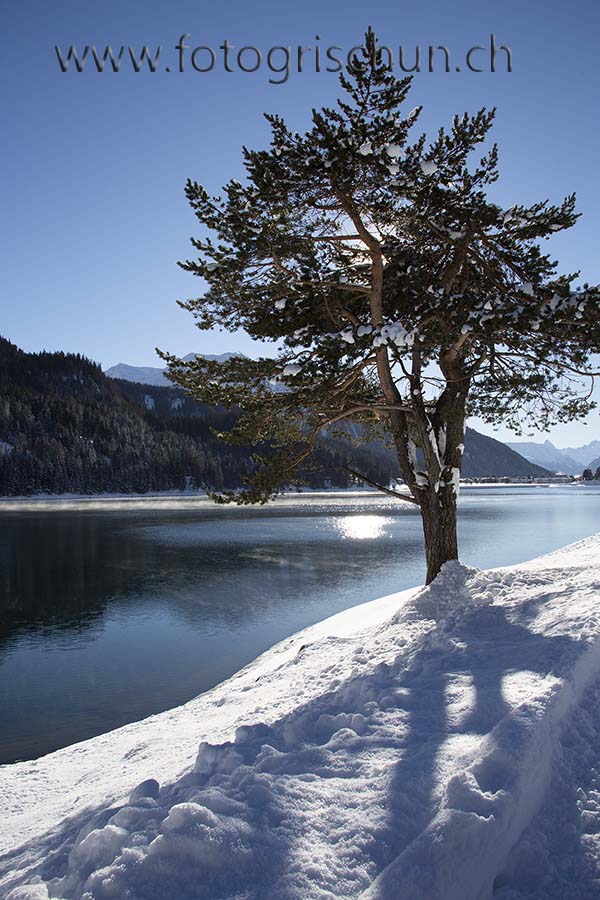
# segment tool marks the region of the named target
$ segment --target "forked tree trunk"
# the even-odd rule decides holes
[[[426,579],[426,584],[430,584],[439,573],[442,566],[445,562],[458,559],[457,522],[457,507],[456,496],[453,485],[444,485],[438,493],[430,489],[420,500],[420,505],[425,542],[427,570]]]

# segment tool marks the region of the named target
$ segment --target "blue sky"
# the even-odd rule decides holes
[[[415,77],[410,105],[425,104],[422,125],[431,132],[455,113],[495,105],[499,108],[495,136],[500,145],[502,178],[496,189],[497,202],[507,205],[577,192],[582,219],[569,234],[557,236],[551,246],[563,270],[581,270],[584,279],[599,282],[600,190],[596,163],[599,133],[597,49],[600,15],[596,2],[492,2],[359,3],[352,0],[287,4],[263,0],[214,4],[174,0],[40,2],[8,0],[3,4],[3,36],[0,66],[3,88],[1,168],[3,206],[1,260],[3,305],[0,332],[27,350],[78,350],[107,367],[122,360],[135,365],[156,365],[155,345],[177,353],[252,350],[244,335],[200,333],[174,300],[197,294],[201,283],[177,268],[176,261],[190,255],[189,237],[197,229],[182,190],[187,176],[199,180],[211,190],[242,174],[240,145],[262,146],[268,138],[263,111],[280,112],[298,131],[308,124],[311,107],[333,101],[338,89],[336,76],[307,66],[303,73],[292,72],[286,84],[270,84],[266,66],[254,73],[224,72],[219,44],[252,45],[266,51],[275,45],[352,47],[370,23],[384,44],[404,47],[408,60],[416,47],[444,44],[459,63],[470,46],[488,44],[492,33],[513,52],[513,73],[505,72],[501,56],[497,73],[422,72]],[[135,74],[125,62],[121,72],[97,74],[87,62],[84,73],[61,73],[53,47],[57,44],[65,51],[68,45],[163,46],[160,71]],[[186,44],[212,46],[218,55],[214,71],[205,73],[177,71],[176,42],[187,31]],[[600,436],[600,421],[596,412],[588,425],[561,426],[550,435],[560,445],[581,443]]]

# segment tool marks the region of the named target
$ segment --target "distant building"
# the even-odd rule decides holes
[[[547,478],[535,478],[535,483],[563,484],[567,484],[575,482],[581,480],[581,477],[564,474],[556,474],[556,475],[545,477]]]

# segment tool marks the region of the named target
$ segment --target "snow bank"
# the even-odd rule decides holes
[[[17,827],[0,868],[8,900],[127,898],[131,900],[217,900],[308,900],[360,897],[364,900],[483,900],[497,893],[504,900],[518,896],[528,870],[518,846],[546,807],[548,787],[555,779],[566,722],[579,715],[582,692],[600,676],[600,622],[598,562],[600,535],[527,564],[484,572],[449,563],[432,586],[356,608],[279,645],[229,681],[185,707],[29,763],[0,769],[0,788],[9,799],[8,824]],[[127,801],[110,802],[130,779]],[[67,790],[73,800],[64,822],[64,795]],[[194,736],[204,736],[190,765]],[[94,786],[86,792],[85,769]],[[32,824],[39,813],[45,825]],[[87,761],[78,769],[78,753]]]
[[[575,707],[568,726],[564,729],[550,783],[542,807],[510,852],[503,869],[496,879],[494,900],[549,900],[554,897],[563,900],[596,900],[600,895],[600,774],[597,767],[600,756],[600,684],[597,679],[586,692],[581,703]]]
[[[305,647],[318,641],[325,647],[332,642],[340,674],[350,662],[355,640],[360,640],[360,631],[387,619],[416,592],[412,589],[366,603],[337,614],[298,633],[274,646],[222,684],[181,706],[55,752],[37,760],[0,767],[0,796],[3,800],[0,821],[0,885],[4,884],[6,873],[30,865],[32,860],[69,837],[89,811],[108,807],[128,796],[132,785],[157,775],[162,782],[173,781],[194,763],[199,740],[224,741],[233,737],[237,726],[250,720],[258,708],[263,717],[275,720],[323,690],[330,676],[323,665],[307,676],[301,655]],[[279,669],[285,670],[285,677],[279,677]]]

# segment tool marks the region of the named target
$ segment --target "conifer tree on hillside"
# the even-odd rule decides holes
[[[413,137],[421,109],[405,110],[411,79],[395,79],[377,50],[376,39],[369,30],[359,59],[341,79],[343,94],[336,107],[313,111],[312,128],[303,135],[291,131],[279,116],[267,116],[273,135],[269,150],[244,150],[247,179],[229,181],[221,197],[212,197],[199,183],[188,181],[185,193],[204,231],[192,242],[200,257],[180,264],[209,285],[203,296],[180,304],[192,312],[200,328],[243,329],[254,338],[280,342],[278,358],[233,359],[221,364],[198,358],[190,363],[163,352],[172,379],[201,401],[242,407],[243,415],[229,441],[272,442],[244,491],[231,498],[241,502],[263,502],[291,481],[313,454],[322,431],[348,421],[361,424],[365,441],[378,429],[391,436],[407,491],[396,496],[419,507],[424,529],[429,583],[445,561],[457,558],[457,497],[467,413],[519,429],[522,423],[540,428],[584,415],[593,405],[581,388],[581,376],[593,377],[589,353],[600,350],[597,288],[572,289],[575,275],[557,275],[556,264],[542,251],[539,240],[572,226],[577,218],[574,195],[555,206],[547,201],[503,210],[486,198],[486,187],[498,179],[496,146],[487,149],[479,160],[474,152],[487,138],[495,111],[458,116],[429,143],[424,135]]]

